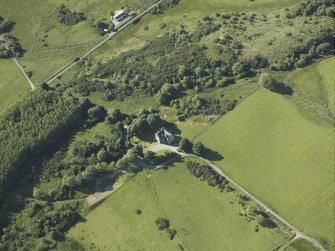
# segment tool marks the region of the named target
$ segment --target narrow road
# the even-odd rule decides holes
[[[37,88],[35,86],[24,70],[20,63],[19,63],[15,57],[12,58],[13,61],[17,66],[20,70],[22,74],[23,74],[27,81],[31,89],[34,90]]]
[[[319,242],[303,233],[300,231],[286,220],[262,202],[256,197],[250,193],[240,185],[225,174],[223,172],[220,168],[208,160],[202,157],[197,156],[192,154],[183,153],[178,151],[177,147],[166,145],[160,144],[153,146],[150,150],[154,152],[155,152],[163,150],[169,150],[178,154],[181,156],[188,157],[194,157],[200,159],[204,162],[210,167],[217,173],[222,176],[226,179],[237,188],[261,206],[266,212],[270,214],[285,225],[292,230],[295,235],[295,239],[300,239],[298,238],[304,239],[317,248],[321,251],[326,251]]]
[[[84,53],[84,54],[80,56],[78,61],[75,61],[69,64],[63,68],[49,79],[46,82],[48,85],[66,72],[72,68],[81,60],[85,58],[94,51],[103,45],[110,40],[116,35],[123,30],[138,20],[143,16],[153,9],[155,7],[162,1],[160,0],[158,1],[157,1],[152,5],[128,21],[117,28],[117,30],[112,32],[106,36],[103,40],[88,51]]]

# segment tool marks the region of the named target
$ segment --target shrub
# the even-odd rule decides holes
[[[72,11],[64,5],[62,4],[57,10],[58,21],[66,25],[71,26],[76,24],[80,22],[81,21],[86,20],[86,18],[83,12],[80,12]]]
[[[182,138],[179,143],[179,145],[178,150],[180,151],[187,152],[191,152],[192,150],[192,146],[193,146],[191,142],[186,138]]]
[[[202,156],[204,153],[205,149],[204,145],[200,142],[198,142],[194,144],[192,150],[195,155]]]
[[[157,219],[156,219],[155,223],[157,226],[158,230],[161,230],[168,229],[170,226],[169,220],[165,218],[161,217]]]

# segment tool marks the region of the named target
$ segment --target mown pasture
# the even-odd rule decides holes
[[[18,100],[22,96],[29,91],[29,86],[22,74],[13,61],[6,59],[2,59],[0,62],[0,114],[7,108]]]
[[[168,170],[143,171],[118,190],[99,206],[85,216],[86,221],[78,224],[69,231],[68,237],[73,239],[82,244],[84,248],[96,248],[102,250],[178,250],[178,243],[186,250],[270,250],[284,243],[282,235],[277,233],[275,229],[267,229],[261,228],[259,232],[254,231],[255,223],[246,221],[238,215],[239,209],[238,199],[234,193],[220,193],[218,189],[208,186],[206,182],[202,182],[190,174],[183,162],[171,166]],[[159,217],[164,217],[170,220],[171,228],[178,230],[175,240],[170,240],[165,231],[158,231],[154,222]],[[140,209],[142,213],[138,215],[135,209]]]
[[[248,190],[270,205],[293,224],[306,233],[318,238],[326,237],[331,240],[334,234],[334,206],[333,202],[334,187],[333,183],[334,171],[334,127],[326,122],[311,120],[287,97],[264,90],[260,90],[249,97],[234,110],[197,139],[213,150],[218,151],[224,156],[224,160],[217,163],[225,172]]]

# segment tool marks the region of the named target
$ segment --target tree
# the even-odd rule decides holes
[[[273,88],[277,81],[267,73],[262,73],[259,78],[258,83],[260,86],[270,90],[273,89]]]
[[[143,158],[144,156],[143,149],[142,145],[139,144],[135,146],[134,149],[135,154],[139,157]]]
[[[187,152],[191,152],[192,150],[192,143],[186,138],[182,138],[179,143],[179,145],[178,150],[180,151]]]
[[[107,113],[108,115],[108,117],[106,119],[108,122],[113,123],[113,124],[119,122],[117,121],[121,121],[123,116],[121,112],[118,108],[112,108],[110,109],[109,109]]]
[[[97,158],[100,162],[104,162],[108,161],[109,157],[109,156],[108,152],[104,149],[102,148],[97,154]]]
[[[326,42],[327,43],[323,43],[318,46],[317,45],[316,52],[321,55],[325,55],[329,53],[330,52],[332,48],[331,44]]]
[[[104,107],[100,106],[95,106],[91,108],[90,108],[87,113],[88,113],[88,117],[90,120],[95,122],[96,121],[102,121],[106,115],[106,109],[105,111]]]
[[[205,149],[204,145],[200,142],[196,142],[198,143],[194,144],[192,150],[195,155],[202,156],[205,150]]]
[[[37,200],[42,200],[44,196],[44,194],[42,190],[36,187],[33,189],[33,194],[34,198],[39,199]]]
[[[169,220],[165,218],[161,217],[157,219],[156,219],[155,223],[157,226],[158,230],[161,230],[168,229],[170,226]]]

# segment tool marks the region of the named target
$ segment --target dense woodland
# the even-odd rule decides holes
[[[5,112],[0,119],[0,140],[7,143],[0,145],[1,158],[0,165],[0,177],[1,199],[6,188],[12,183],[13,178],[30,171],[29,167],[23,166],[29,156],[40,153],[39,152],[44,148],[57,141],[58,137],[76,125],[80,120],[81,111],[83,104],[76,99],[69,95],[60,95],[53,92],[40,91],[36,91],[27,96],[22,100]]]

